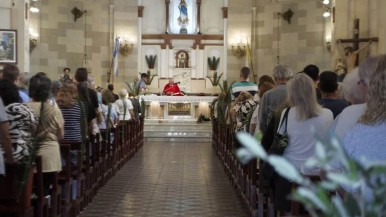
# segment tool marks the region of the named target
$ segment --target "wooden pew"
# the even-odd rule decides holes
[[[27,177],[26,182],[23,188],[20,188],[20,182],[24,173],[24,169],[21,165],[17,164],[6,164],[6,176],[0,177],[0,215],[9,215],[11,214],[15,216],[22,217],[33,217],[34,209],[31,205],[31,197],[33,185],[34,171],[34,167],[30,169],[27,173]],[[18,194],[21,189],[21,195]]]

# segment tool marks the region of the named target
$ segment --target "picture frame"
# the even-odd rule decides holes
[[[0,29],[0,64],[5,64],[9,63],[13,64],[17,64],[17,30],[4,29]]]

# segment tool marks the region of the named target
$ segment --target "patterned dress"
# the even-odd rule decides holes
[[[249,122],[252,116],[252,114],[255,108],[256,104],[253,100],[247,100],[245,101],[236,103],[236,104],[234,107],[234,109],[236,113],[236,130],[234,131],[238,132],[242,131],[247,132],[247,126],[249,126]]]
[[[13,149],[13,156],[16,161],[22,163],[26,161],[28,157],[31,152],[32,144],[32,130],[36,127],[37,121],[33,112],[27,105],[19,103],[13,103],[6,106],[6,112],[8,117],[9,127],[9,131],[12,143]]]

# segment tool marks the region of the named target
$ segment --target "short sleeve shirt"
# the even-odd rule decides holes
[[[0,97],[0,123],[3,122],[8,121],[7,114],[6,114],[4,105],[2,100]]]

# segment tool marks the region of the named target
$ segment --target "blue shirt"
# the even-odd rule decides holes
[[[349,105],[348,103],[342,100],[338,99],[327,98],[323,98],[319,100],[319,104],[324,107],[332,111],[334,118],[335,119],[343,110],[344,109]]]
[[[240,82],[235,83],[231,86],[232,96],[232,100],[234,100],[238,97],[241,92],[249,92],[253,96],[257,93],[258,89],[258,86],[255,84],[251,82],[245,81]]]
[[[19,95],[23,103],[26,103],[31,101],[31,99],[29,97],[24,91],[20,90],[18,91],[19,93]]]

